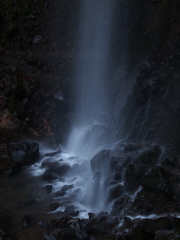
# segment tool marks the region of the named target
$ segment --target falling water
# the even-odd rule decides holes
[[[109,99],[107,85],[108,81],[111,81],[110,76],[110,70],[111,54],[110,49],[112,25],[114,5],[111,1],[107,0],[99,1],[92,1],[86,0],[81,2],[80,20],[80,31],[78,51],[76,58],[77,65],[75,67],[75,89],[77,89],[77,99],[75,106],[74,128],[69,138],[68,146],[68,150],[85,158],[89,158],[105,146],[106,140],[106,129],[109,111],[109,105],[108,101]]]
[[[121,16],[120,22],[124,23],[124,15],[126,15],[124,11],[124,1],[114,0],[85,0],[80,1],[78,34],[78,39],[76,39],[78,43],[76,56],[74,60],[75,64],[73,72],[74,77],[72,81],[74,93],[74,111],[71,115],[72,125],[72,129],[67,143],[62,150],[62,152],[58,153],[48,160],[52,163],[59,164],[69,168],[68,172],[63,176],[63,181],[57,180],[53,182],[53,186],[56,195],[59,202],[63,202],[62,205],[71,204],[82,213],[93,212],[106,211],[110,210],[110,207],[107,182],[108,182],[111,174],[109,167],[109,153],[101,150],[105,150],[114,148],[115,144],[112,137],[116,131],[118,123],[116,112],[120,111],[127,94],[123,87],[128,85],[125,81],[125,72],[126,68],[124,63],[125,55],[125,35],[123,31],[118,31],[118,35],[115,34],[116,30],[115,22]],[[121,64],[114,59],[115,55],[121,58]],[[112,45],[115,43],[119,46],[116,48]],[[121,89],[115,89],[121,84]],[[112,53],[115,48],[116,54]],[[113,107],[118,103],[117,108]],[[42,162],[47,160],[43,158]]]

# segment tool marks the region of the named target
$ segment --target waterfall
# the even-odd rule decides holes
[[[86,0],[81,2],[79,25],[80,32],[78,42],[78,49],[76,59],[74,84],[74,88],[77,90],[76,95],[77,95],[74,110],[75,116],[73,120],[73,129],[69,138],[68,146],[68,150],[86,158],[92,157],[98,150],[105,146],[106,140],[106,128],[110,109],[109,102],[108,82],[112,81],[110,76],[111,54],[110,50],[111,46],[111,35],[114,5],[110,0],[96,1],[92,1]]]
[[[105,149],[113,149],[115,145],[116,130],[119,123],[121,109],[127,97],[127,90],[128,82],[125,81],[126,77],[126,68],[125,63],[127,59],[126,52],[126,20],[126,5],[124,1],[110,0],[85,0],[80,2],[78,34],[76,55],[74,61],[72,85],[74,93],[74,110],[71,116],[72,124],[72,128],[65,149],[65,155],[61,157],[64,158],[71,164],[72,168],[68,176],[71,178],[66,182],[73,185],[73,189],[77,189],[81,192],[77,198],[76,207],[80,204],[90,211],[97,212],[103,210],[108,211],[108,190],[107,183],[109,179],[109,155],[106,156],[106,165],[104,159],[105,155],[98,155],[103,161],[98,164],[94,171],[92,165],[93,157],[98,153]],[[122,27],[121,31],[116,31],[116,24]],[[80,167],[81,170],[76,170]],[[116,61],[120,58],[119,62]]]

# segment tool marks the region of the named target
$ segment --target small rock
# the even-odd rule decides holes
[[[30,15],[31,20],[32,19],[35,19],[35,16],[34,15]]]
[[[50,211],[55,211],[58,207],[62,206],[57,202],[56,203],[52,203],[49,207]]]
[[[46,185],[45,188],[46,192],[49,194],[52,192],[53,186],[51,185]]]
[[[58,151],[50,153],[46,153],[45,156],[50,156],[48,157],[54,156],[62,152],[59,150]]]
[[[30,227],[30,224],[31,220],[29,215],[27,215],[23,217],[21,223],[22,228],[26,229]]]
[[[26,99],[23,99],[23,104],[26,104],[28,102],[28,98],[24,98]]]
[[[74,216],[72,217],[77,216],[78,216],[79,212],[80,211],[75,211],[75,209],[73,205],[69,206],[67,206],[64,211],[65,214],[69,216]]]
[[[42,40],[42,36],[40,35],[36,35],[33,39],[33,44],[37,44],[41,42]]]
[[[57,174],[56,174],[52,172],[48,169],[43,173],[42,178],[44,181],[51,182],[57,179],[58,179],[58,178]]]

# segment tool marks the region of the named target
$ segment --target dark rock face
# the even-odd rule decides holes
[[[94,175],[94,184],[97,200],[98,198],[97,192],[101,191],[107,199],[104,203],[107,207],[110,202],[112,206],[111,214],[118,215],[123,212],[129,214],[137,212],[143,214],[161,214],[170,211],[179,211],[179,204],[177,205],[177,199],[179,199],[179,187],[180,181],[175,172],[175,170],[179,169],[179,164],[175,159],[171,164],[167,158],[167,153],[162,151],[159,147],[153,145],[149,147],[145,146],[144,148],[134,148],[128,151],[126,147],[122,150],[108,151],[103,151],[96,155],[91,161],[92,170]],[[98,183],[103,181],[104,185]]]
[[[101,212],[100,214],[93,216],[93,218],[85,220],[77,219],[72,219],[69,217],[63,217],[51,223],[52,225],[52,231],[55,232],[55,229],[61,228],[61,231],[58,231],[56,239],[79,239],[108,240],[132,240],[141,239],[154,240],[156,239],[161,240],[178,239],[179,235],[178,226],[179,228],[179,221],[177,218],[171,217],[158,218],[154,220],[152,219],[130,219],[126,217],[123,220],[123,225],[119,226],[119,222],[118,218],[114,218],[110,216],[106,213]]]
[[[43,175],[42,174],[42,179],[45,181],[51,182],[57,179],[60,179],[60,177],[65,176],[71,168],[70,165],[62,160],[58,161],[54,161],[50,158],[46,159],[45,159],[42,164],[42,167],[46,169]]]
[[[80,211],[76,211],[73,205],[69,206],[67,206],[64,211],[64,214],[68,216],[73,216],[74,217],[78,216],[79,212]]]

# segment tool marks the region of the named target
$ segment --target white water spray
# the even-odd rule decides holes
[[[72,152],[76,155],[86,158],[90,158],[101,149],[105,147],[107,138],[106,133],[106,127],[109,115],[108,116],[109,110],[107,82],[111,81],[109,71],[110,73],[110,59],[111,57],[110,52],[111,34],[114,4],[109,0],[97,1],[92,1],[86,0],[81,2],[80,22],[79,24],[80,31],[78,51],[76,58],[78,63],[75,67],[75,89],[77,89],[77,101],[75,104],[75,116],[73,120],[74,124],[74,127],[71,133],[67,147],[68,151]]]

